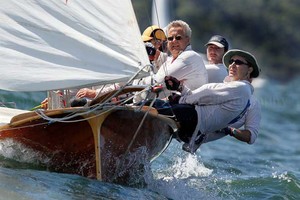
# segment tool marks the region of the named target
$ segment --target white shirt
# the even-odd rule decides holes
[[[155,82],[160,84],[164,84],[164,80],[165,76],[173,76],[179,80],[183,80],[185,85],[192,90],[198,88],[204,84],[208,83],[207,71],[202,58],[199,54],[192,50],[190,45],[186,47],[186,48],[174,61],[172,56],[168,57],[166,62],[161,65],[157,73],[153,77]],[[151,78],[150,76],[134,82],[134,84],[147,85],[151,84]],[[166,97],[171,93],[166,90],[163,92]],[[135,102],[142,100],[139,98],[135,98]]]
[[[230,127],[239,128],[243,127],[251,132],[251,137],[249,143],[249,144],[253,144],[257,138],[260,125],[261,117],[261,106],[260,104],[254,95],[252,95],[250,99],[250,105],[245,114],[240,120],[235,123],[230,125]],[[225,136],[227,136],[223,133],[217,132],[213,132],[208,134],[204,142],[205,143],[213,141],[221,138]]]
[[[253,144],[257,138],[260,125],[261,117],[261,108],[260,104],[254,95],[252,95],[250,101],[250,106],[244,116],[238,121],[230,126],[235,128],[239,128],[243,126],[244,126],[244,129],[246,129],[250,131],[251,133],[251,138],[249,144]]]
[[[208,78],[208,82],[211,83],[219,83],[223,82],[224,78],[228,75],[228,72],[226,66],[220,63],[221,64],[205,64],[206,70],[207,68]]]
[[[230,127],[239,128],[243,127],[251,132],[251,136],[249,144],[253,144],[257,138],[260,125],[261,117],[261,108],[260,103],[259,103],[254,95],[252,95],[250,99],[250,105],[245,114],[240,120],[230,126]],[[216,64],[205,64],[208,73],[208,77],[209,83],[218,82],[223,82],[225,77],[228,75],[227,68],[222,64],[214,65]],[[216,140],[226,136],[224,133],[219,133],[221,132],[216,133],[215,132],[207,134],[206,140],[204,142],[208,142]]]
[[[199,131],[202,133],[210,133],[215,131],[226,127],[230,125],[229,123],[241,113],[241,111],[245,109],[247,104],[250,99],[254,89],[252,85],[247,81],[231,81],[233,82],[217,83],[212,83],[206,84],[195,90],[191,91],[184,87],[179,103],[191,104],[196,105],[195,108],[197,112],[198,118],[198,123],[196,129],[197,133]]]
[[[158,59],[153,61],[154,69],[154,73],[158,73],[157,72],[161,66],[165,63],[165,65],[168,58],[169,57],[167,53],[162,52],[158,55],[160,56],[157,58]]]

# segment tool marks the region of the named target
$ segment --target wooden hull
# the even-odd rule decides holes
[[[139,170],[143,171],[142,166],[163,152],[169,143],[176,125],[174,121],[152,112],[147,114],[143,111],[136,111],[130,108],[120,107],[116,109],[109,108],[102,110],[97,110],[90,113],[79,115],[71,120],[77,122],[50,122],[33,113],[35,112],[22,114],[12,119],[10,124],[0,126],[0,140],[11,139],[21,144],[25,147],[33,150],[50,160],[46,163],[48,170],[58,172],[76,174],[91,178],[96,178],[103,181],[126,184],[131,181],[134,175],[139,174]],[[89,108],[85,109],[63,109],[48,111],[45,114],[50,117],[55,118],[65,117],[71,113],[81,113]]]

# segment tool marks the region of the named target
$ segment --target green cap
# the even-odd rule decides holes
[[[255,58],[251,53],[238,49],[231,49],[224,54],[223,59],[223,63],[228,69],[229,65],[229,62],[232,57],[236,55],[243,57],[253,68],[252,74],[251,72],[250,76],[251,78],[255,78],[258,77],[261,70]]]

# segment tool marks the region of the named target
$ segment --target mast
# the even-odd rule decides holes
[[[170,9],[169,11],[170,0],[153,0],[152,3],[152,23],[153,25],[157,25],[160,27],[164,28],[169,24],[170,20]]]

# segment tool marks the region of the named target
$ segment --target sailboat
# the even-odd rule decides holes
[[[133,79],[151,75],[147,69],[150,65],[145,48],[140,36],[140,32],[132,5],[131,0],[116,0],[112,1],[98,0],[49,0],[45,1],[35,0],[14,0],[8,1],[0,0],[0,50],[1,70],[0,89],[10,91],[48,91],[78,88],[122,82],[126,83],[120,90],[112,92],[93,101],[90,107],[62,108],[51,110],[38,109],[34,111],[19,110],[7,108],[0,108],[0,113],[5,113],[0,130],[0,142],[11,141],[18,144],[23,148],[32,150],[46,161],[43,163],[49,171],[76,174],[108,182],[127,184],[134,179],[139,179],[138,175],[142,176],[143,166],[152,161],[166,149],[172,138],[172,134],[177,130],[177,125],[174,120],[160,114],[150,106],[134,106],[130,104],[112,102],[111,99],[123,94],[148,90],[152,86],[129,86]]]

